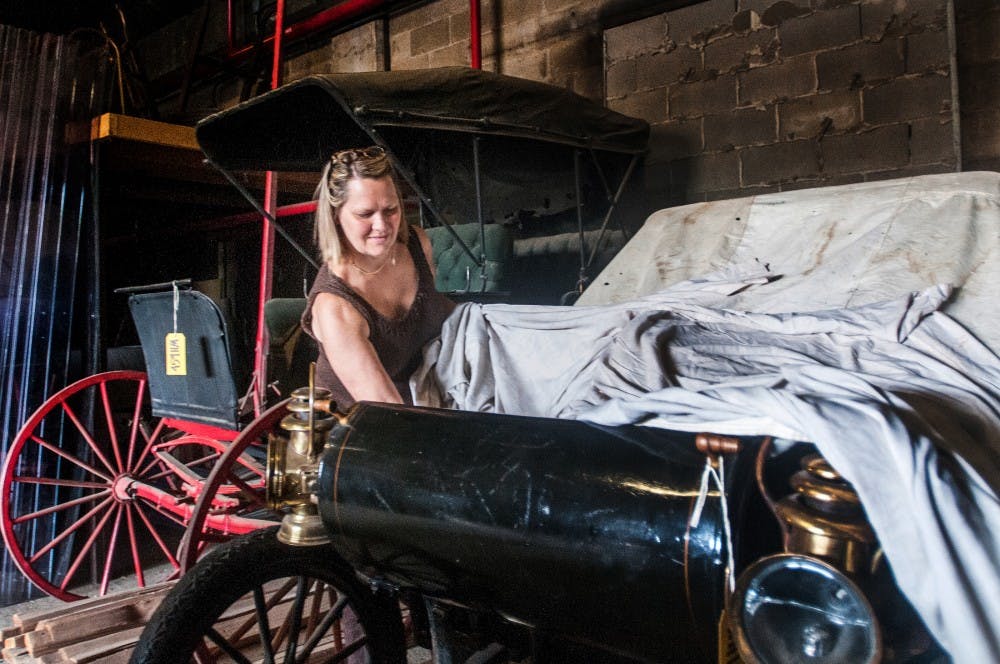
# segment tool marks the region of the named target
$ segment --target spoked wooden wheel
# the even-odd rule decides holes
[[[95,594],[106,594],[112,579],[130,576],[120,587],[144,586],[148,580],[162,580],[176,574],[180,566],[174,553],[201,483],[228,443],[166,427],[149,413],[146,374],[132,371],[113,371],[84,378],[53,395],[28,419],[12,443],[0,481],[3,497],[0,514],[3,536],[13,561],[34,584],[50,595],[69,601]],[[257,469],[258,483],[262,482],[263,468]],[[155,568],[154,579],[146,579]]]
[[[287,399],[266,411],[245,428],[214,464],[203,486],[187,526],[179,551],[179,560],[183,572],[194,566],[207,545],[260,528],[271,526],[281,515],[266,508],[263,484],[258,483],[248,484],[244,478],[246,471],[244,465],[250,451],[266,450],[269,434],[276,430],[284,416],[288,414]],[[241,509],[239,513],[235,513],[216,498],[225,493],[228,488],[238,490]],[[251,512],[253,516],[241,516]]]
[[[406,658],[398,600],[364,584],[330,545],[299,547],[282,544],[275,538],[277,528],[257,531],[214,548],[171,590],[147,625],[131,658],[138,664],[165,664],[235,662],[338,662],[382,664],[401,664]]]

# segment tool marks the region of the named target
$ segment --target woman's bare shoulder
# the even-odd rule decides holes
[[[325,333],[329,332],[339,334],[354,332],[360,332],[367,337],[367,323],[364,318],[354,305],[344,298],[333,293],[323,292],[316,295],[312,304],[312,326],[320,338]]]

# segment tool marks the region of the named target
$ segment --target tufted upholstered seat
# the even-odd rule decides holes
[[[513,243],[511,235],[507,228],[499,224],[486,224],[483,228],[485,235],[485,252],[482,251],[482,236],[478,222],[451,226],[476,256],[485,254],[485,284],[481,270],[456,241],[450,232],[444,226],[425,229],[432,243],[434,259],[437,267],[436,290],[446,293],[483,292],[497,292],[505,289],[513,254]]]
[[[306,298],[275,298],[265,302],[264,315],[269,337],[268,365],[269,381],[277,383],[277,389],[286,396],[292,389],[308,385],[308,367],[310,362],[316,359],[318,348],[316,342],[302,331],[300,320],[307,302]]]

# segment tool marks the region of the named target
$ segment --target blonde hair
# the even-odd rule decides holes
[[[323,169],[314,197],[318,201],[315,216],[315,238],[324,263],[333,266],[341,261],[343,249],[336,223],[340,208],[346,201],[348,184],[351,180],[364,178],[375,179],[389,178],[399,196],[399,188],[390,161],[381,147],[373,146],[366,148],[342,150],[334,153]],[[400,201],[401,211],[401,220],[396,240],[405,243],[408,239],[409,228]]]

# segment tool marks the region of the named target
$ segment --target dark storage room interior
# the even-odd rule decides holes
[[[177,618],[226,590],[197,561],[241,539],[289,562],[280,577],[306,573],[330,546],[330,606],[309,618],[334,636],[304,642],[298,661],[418,662],[984,662],[1000,656],[1000,307],[1000,2],[978,0],[0,0],[0,448],[4,552],[0,566],[0,651],[5,662],[188,662],[182,631],[210,630],[191,661],[277,661],[286,627],[222,622],[264,595],[234,602],[212,630]],[[334,200],[337,164],[350,172],[344,192],[391,192],[363,215]],[[305,600],[282,602],[274,596],[298,633]],[[324,206],[333,210],[334,255],[320,228]],[[384,160],[392,176],[358,174],[350,168]],[[433,323],[407,317],[442,307]],[[280,524],[276,539],[261,541],[264,526]],[[413,347],[394,370],[397,344]]]

